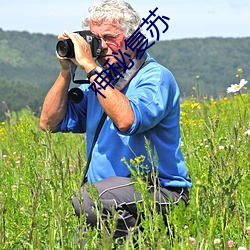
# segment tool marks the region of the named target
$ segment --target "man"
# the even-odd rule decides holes
[[[136,50],[126,47],[126,40],[139,28],[141,19],[129,4],[116,0],[107,0],[94,4],[89,10],[89,14],[84,23],[94,35],[101,38],[103,53],[98,59],[99,67],[92,57],[90,47],[83,37],[76,33],[65,32],[59,39],[71,39],[74,45],[75,58],[70,59],[57,56],[62,67],[60,74],[45,98],[40,121],[40,125],[43,130],[49,129],[53,132],[64,132],[87,133],[87,156],[92,155],[87,174],[87,180],[97,188],[103,207],[101,218],[105,220],[115,210],[119,211],[117,227],[115,237],[125,236],[134,227],[137,220],[136,202],[141,202],[140,194],[136,192],[129,168],[120,160],[124,157],[127,162],[139,155],[145,155],[144,165],[158,173],[157,198],[157,208],[162,211],[166,211],[165,207],[171,203],[176,203],[181,200],[188,204],[188,190],[191,186],[191,181],[187,176],[187,171],[180,147],[181,145],[179,120],[180,116],[179,89],[173,76],[166,68],[159,64],[146,53],[140,58],[136,55]],[[107,74],[102,69],[110,69],[110,65],[115,65],[122,60],[122,55],[126,55],[126,63],[119,70],[119,74],[115,74],[110,70],[110,74],[114,79],[111,84],[101,88],[97,87],[99,92],[92,91],[96,89],[85,84],[80,87],[83,92],[84,96],[80,103],[75,103],[68,101],[68,91],[71,79],[71,69],[74,64],[87,73],[90,84],[94,84]],[[86,214],[88,224],[95,226],[97,221],[96,215],[92,208],[94,204],[84,184],[79,192],[83,199],[82,205],[78,198],[73,198],[73,204],[77,215]],[[98,124],[104,111],[107,115],[91,154],[91,147]],[[146,148],[146,140],[149,141],[152,151],[157,153],[157,166],[152,166]],[[148,185],[152,185],[150,179]],[[155,192],[151,188],[149,192]]]

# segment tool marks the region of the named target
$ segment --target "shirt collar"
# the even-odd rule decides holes
[[[147,58],[147,54],[145,53],[144,52],[143,57],[142,55],[140,59],[133,59],[133,62],[131,62],[128,66],[129,69],[126,70],[125,73],[121,73],[123,77],[119,76],[117,81],[116,77],[115,80],[114,79],[113,84],[116,86],[114,87],[120,91],[121,91],[126,87],[135,75],[139,70],[143,64],[146,60]],[[130,64],[131,66],[132,64],[133,63],[133,67],[130,68]]]

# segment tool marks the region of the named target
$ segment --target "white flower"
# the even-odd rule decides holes
[[[21,207],[20,209],[20,213],[23,214],[25,210],[24,207]]]
[[[240,250],[247,250],[246,247],[241,246],[237,249]]]
[[[250,136],[250,130],[248,130],[244,132],[245,137],[246,136]]]
[[[243,88],[246,84],[248,81],[244,80],[246,79],[241,79],[240,83],[238,84],[231,84],[231,86],[227,88],[227,93],[233,93],[237,92]]]
[[[221,242],[222,241],[218,238],[217,238],[215,239],[214,240],[214,244],[220,244]]]

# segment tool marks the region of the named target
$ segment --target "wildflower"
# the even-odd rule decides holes
[[[130,159],[130,163],[131,165],[135,165],[135,161],[132,159]]]
[[[246,229],[246,232],[249,236],[250,234],[250,227],[249,225]]]
[[[219,148],[219,150],[223,150],[224,148],[224,146],[220,145]]]
[[[192,109],[201,109],[201,107],[199,103],[192,103],[191,106]]]
[[[229,240],[228,243],[228,248],[234,248],[235,244],[233,240]]]
[[[248,81],[244,80],[246,79],[241,79],[240,83],[238,84],[231,84],[231,86],[227,88],[227,93],[234,93],[240,91],[245,85]]]
[[[47,213],[43,213],[42,216],[45,222],[46,221],[48,220],[48,214]]]
[[[197,185],[201,185],[203,183],[199,180],[197,180],[196,183]]]
[[[221,242],[222,241],[218,238],[217,238],[215,239],[214,240],[214,244],[220,244]]]
[[[189,239],[192,245],[195,245],[196,243],[196,239],[192,237],[189,238]]]
[[[23,214],[25,210],[24,207],[21,207],[20,209],[20,213]]]
[[[241,246],[237,249],[240,250],[247,250],[246,247]]]
[[[244,132],[245,137],[246,136],[250,136],[250,130],[248,130]]]
[[[243,72],[243,68],[240,67],[237,69],[238,73],[242,73]]]
[[[13,185],[12,187],[12,191],[15,192],[17,189],[17,185]]]

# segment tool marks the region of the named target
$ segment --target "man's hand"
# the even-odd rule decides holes
[[[78,66],[78,64],[76,60],[72,58],[72,59],[64,57],[59,56],[57,52],[56,51],[56,55],[62,67],[62,70],[65,71],[70,71],[70,70],[73,66],[75,66],[73,67]],[[58,37],[59,42],[61,40],[69,39],[67,38],[69,37],[64,34],[60,35]]]
[[[63,34],[64,39],[70,38],[74,45],[75,57],[76,58],[70,58],[71,61],[75,64],[79,66],[87,72],[85,73],[87,73],[97,66],[94,60],[93,59],[91,50],[90,46],[82,36],[77,33],[73,33],[65,31]]]

